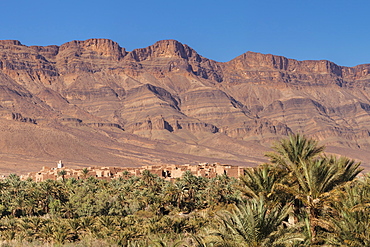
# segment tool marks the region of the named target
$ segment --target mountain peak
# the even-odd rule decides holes
[[[178,58],[187,59],[194,56],[199,56],[193,49],[188,46],[177,41],[172,39],[170,40],[161,40],[150,46],[145,48],[136,49],[131,52],[131,56],[138,62],[149,59],[165,57],[170,58]]]
[[[10,46],[15,45],[19,46],[23,44],[19,41],[17,40],[0,40],[0,45],[5,46]]]
[[[127,53],[124,48],[120,47],[118,43],[113,41],[109,39],[103,39],[93,38],[84,41],[80,41],[76,40],[69,42],[66,43],[60,46],[60,52],[71,50],[78,50],[81,54],[86,52],[90,53],[94,53],[96,55],[101,56],[110,57],[116,60],[120,59],[121,58],[127,54]]]
[[[227,63],[234,65],[237,69],[260,68],[267,68],[275,70],[291,71],[292,72],[294,71],[304,73],[333,74],[337,76],[342,76],[342,69],[347,67],[337,65],[333,62],[326,60],[305,60],[301,61],[287,58],[283,56],[274,55],[270,54],[265,54],[254,52],[248,51]]]

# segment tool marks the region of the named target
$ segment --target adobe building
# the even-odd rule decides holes
[[[33,172],[21,177],[23,179],[31,178],[38,182],[44,181],[48,179],[54,180],[71,178],[80,179],[91,177],[107,180],[119,178],[125,178],[133,176],[140,176],[144,170],[148,170],[153,174],[155,174],[164,179],[168,180],[172,180],[177,178],[181,178],[186,171],[190,171],[193,175],[202,177],[213,178],[219,175],[228,175],[226,176],[237,178],[244,174],[244,167],[235,166],[216,163],[211,164],[207,163],[201,163],[197,165],[191,165],[187,164],[183,165],[159,165],[135,167],[89,167],[81,169],[72,169],[65,167],[61,161],[59,161],[56,167],[51,168],[49,167],[44,167],[38,172]],[[66,171],[63,176],[59,175],[61,170]],[[86,169],[87,173],[82,170]]]

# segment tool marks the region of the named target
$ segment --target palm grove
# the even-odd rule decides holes
[[[323,146],[319,146],[317,141],[298,134],[281,140],[273,146],[273,152],[266,154],[270,162],[254,168],[247,168],[243,176],[238,179],[231,178],[225,175],[212,178],[196,177],[187,171],[182,178],[170,183],[146,171],[140,177],[130,176],[109,181],[89,177],[88,170],[81,180],[63,178],[57,181],[49,180],[37,183],[31,180],[21,181],[17,175],[11,175],[0,183],[0,233],[4,246],[54,245],[75,246],[370,246],[370,213],[370,176],[361,174],[360,164],[348,158],[325,155]]]

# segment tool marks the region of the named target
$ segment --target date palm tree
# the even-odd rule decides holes
[[[370,246],[370,234],[369,230],[370,226],[370,178],[367,174],[366,178],[357,179],[353,182],[345,185],[340,191],[342,193],[337,193],[333,206],[335,212],[331,214],[330,221],[333,227],[332,232],[327,240],[328,244],[332,244],[336,246]]]
[[[244,175],[240,176],[241,191],[246,197],[251,198],[258,198],[262,196],[267,199],[278,202],[279,201],[283,202],[288,200],[285,195],[278,191],[280,185],[283,181],[284,176],[286,175],[286,171],[278,167],[272,165],[266,164],[257,167],[251,168],[246,168],[244,171]]]
[[[89,172],[90,171],[86,168],[83,168],[81,171],[83,179],[86,179]]]
[[[319,146],[317,141],[313,139],[309,139],[305,136],[300,134],[292,134],[287,138],[281,140],[273,145],[274,152],[270,152],[264,155],[269,158],[271,163],[282,167],[291,172],[292,165],[299,165],[301,161],[307,161],[319,156],[324,151],[325,147],[323,146]]]
[[[65,181],[65,175],[67,175],[67,173],[64,169],[59,171],[58,172],[58,176],[61,177],[63,182]]]
[[[291,194],[303,204],[309,221],[309,228],[311,232],[311,244],[316,243],[317,227],[321,225],[325,227],[323,221],[320,222],[319,217],[323,208],[324,204],[330,196],[330,192],[337,186],[354,179],[361,171],[359,167],[360,163],[356,162],[345,157],[338,158],[331,156],[327,157],[322,154],[324,147],[318,145],[317,141],[312,140],[298,134],[291,136],[287,139],[281,140],[274,148],[276,152],[268,154],[272,163],[284,168],[288,174],[287,178],[289,182],[281,185],[280,188],[286,192]]]
[[[304,240],[302,234],[286,231],[284,225],[284,221],[292,210],[291,205],[287,204],[283,206],[279,206],[275,205],[272,207],[269,206],[264,198],[260,197],[261,198],[251,199],[244,204],[242,203],[238,205],[230,212],[226,210],[218,213],[217,222],[208,233],[205,238],[206,242],[214,244],[213,246],[248,246],[252,247],[267,246],[285,246],[289,243],[299,242]]]

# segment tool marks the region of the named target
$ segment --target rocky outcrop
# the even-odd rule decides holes
[[[12,113],[12,120],[23,122],[36,124],[36,120],[28,117],[23,117],[22,114],[18,113]]]
[[[187,71],[197,76],[199,76],[205,79],[211,79],[217,82],[222,82],[222,74],[219,63],[208,59],[201,56],[188,46],[174,40],[162,40],[164,41],[159,41],[153,45],[146,48],[136,49],[129,53],[127,57],[127,61],[134,61],[140,63],[140,68],[146,70],[150,69],[152,73],[160,72],[159,76],[163,76],[165,73],[170,72]]]
[[[112,123],[86,123],[87,126],[98,127],[113,127],[121,130],[125,130],[118,124]]]
[[[178,163],[204,160],[210,162],[223,160],[224,163],[250,164],[263,161],[263,153],[270,146],[272,141],[294,132],[300,132],[319,139],[334,153],[351,154],[364,161],[370,148],[370,65],[366,64],[348,68],[326,60],[314,61],[299,61],[269,54],[248,52],[228,62],[222,63],[203,57],[190,47],[175,40],[162,40],[148,47],[128,51],[109,39],[90,39],[85,41],[72,41],[60,46],[24,46],[19,41],[9,40],[0,41],[0,123],[4,129],[0,133],[0,141],[3,135],[5,142],[0,144],[6,155],[29,155],[28,149],[43,159],[62,159],[52,149],[84,164],[107,161],[120,164],[122,158],[127,163]],[[25,139],[28,132],[33,133],[26,142],[16,140],[18,135]]]
[[[123,58],[127,53],[124,48],[122,48],[115,42],[111,40],[105,39],[91,39],[84,41],[72,41],[64,44],[60,47],[58,52],[58,56],[66,58],[72,55],[78,57],[82,57],[92,59],[98,59],[104,57],[104,59],[117,61]]]
[[[226,133],[227,135],[236,138],[246,138],[260,136],[258,137],[265,136],[272,136],[270,135],[279,136],[286,136],[294,132],[290,129],[287,125],[277,121],[271,121],[267,119],[255,119],[244,123],[244,126],[239,128],[222,130],[222,132]]]

